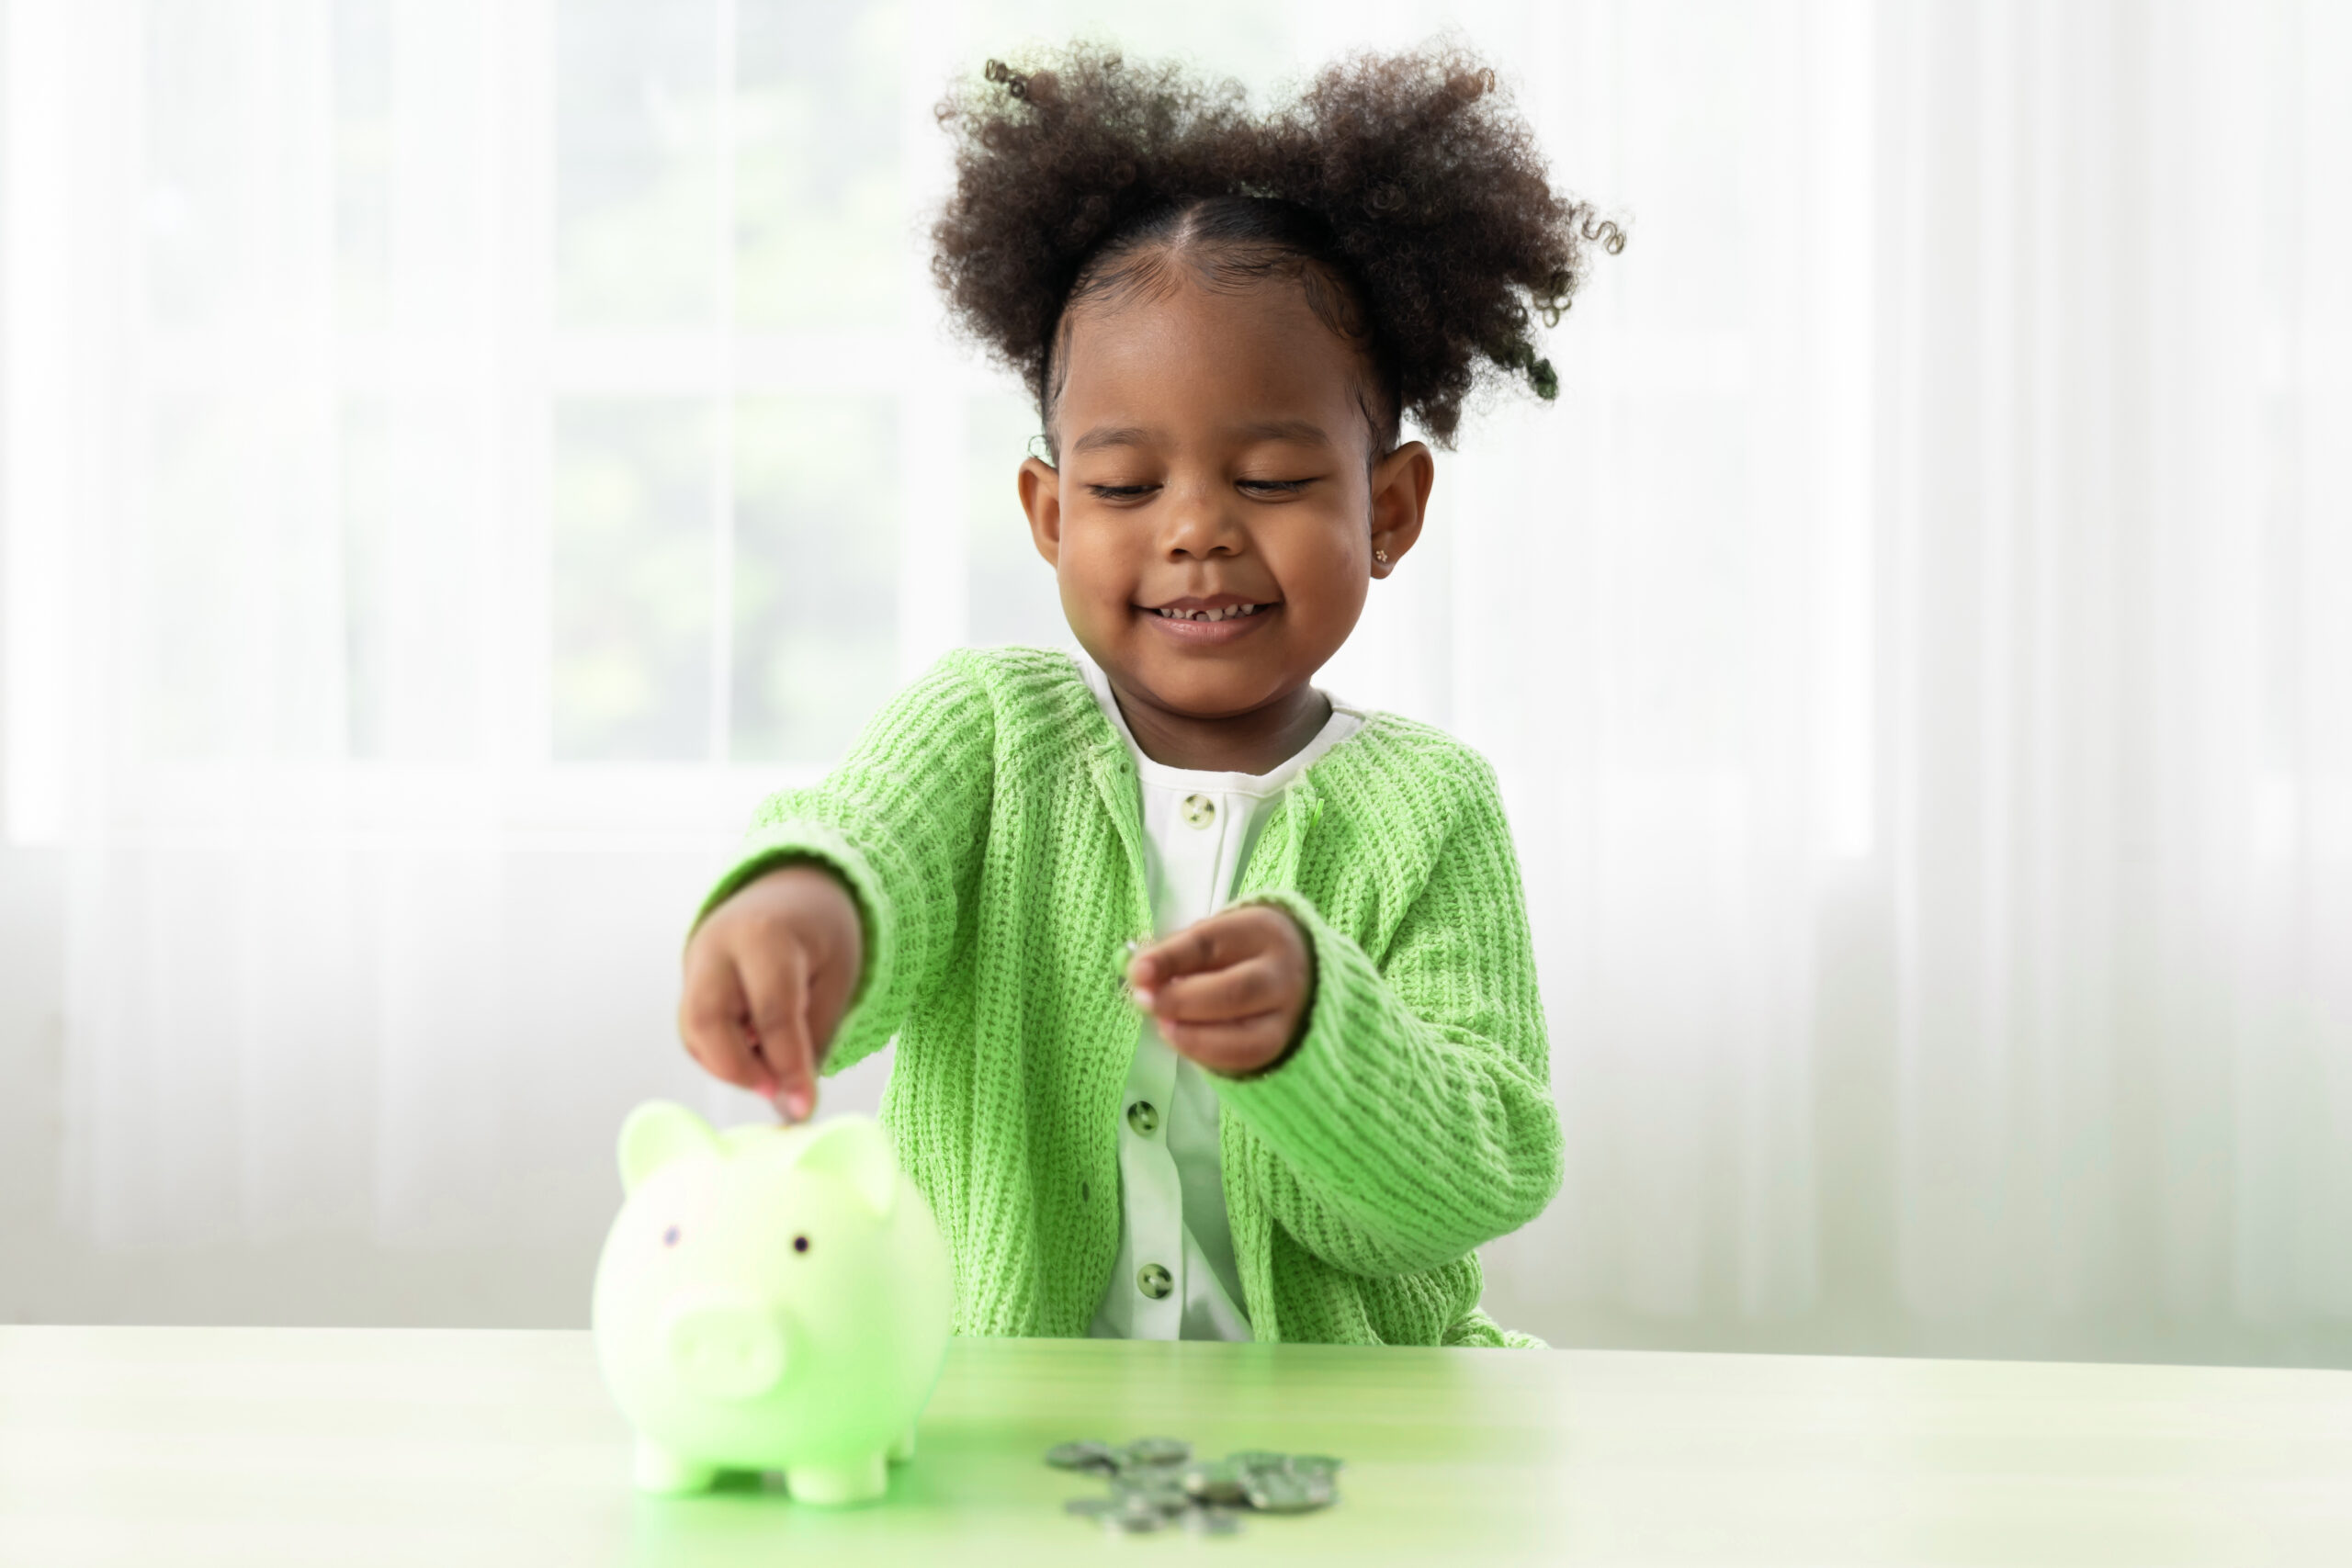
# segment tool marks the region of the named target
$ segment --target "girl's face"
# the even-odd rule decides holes
[[[1370,423],[1359,400],[1366,375],[1359,352],[1317,319],[1297,283],[1274,280],[1226,294],[1203,288],[1179,264],[1173,288],[1080,306],[1066,334],[1065,378],[1054,415],[1060,468],[1029,458],[1019,481],[1038,550],[1056,568],[1064,610],[1080,643],[1108,674],[1131,718],[1184,728],[1250,717],[1287,724],[1286,705],[1314,700],[1309,682],[1355,627],[1371,578],[1385,576],[1417,537],[1434,470],[1427,448],[1414,442],[1373,463]]]

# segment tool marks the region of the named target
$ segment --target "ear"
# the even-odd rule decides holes
[[[708,1123],[690,1111],[671,1102],[654,1101],[639,1106],[627,1119],[620,1133],[618,1155],[625,1191],[633,1193],[652,1173],[677,1160],[701,1154],[718,1154],[718,1136]]]
[[[888,1218],[895,1204],[899,1171],[885,1134],[876,1122],[861,1116],[843,1116],[820,1124],[810,1133],[795,1164],[797,1168],[829,1174],[847,1183],[879,1218]]]
[[[1021,502],[1031,527],[1033,542],[1040,556],[1050,565],[1057,567],[1061,527],[1060,477],[1057,469],[1034,455],[1024,459],[1017,474],[1017,483]]]
[[[1385,560],[1375,557],[1369,569],[1376,580],[1387,576],[1419,536],[1434,478],[1434,458],[1425,444],[1418,441],[1406,443],[1374,465],[1371,477],[1371,546],[1385,556]]]

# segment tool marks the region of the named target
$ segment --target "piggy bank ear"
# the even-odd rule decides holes
[[[718,1135],[706,1121],[684,1108],[670,1102],[653,1101],[639,1106],[626,1120],[619,1137],[619,1162],[625,1190],[632,1193],[651,1173],[683,1157],[718,1152]]]
[[[821,1124],[811,1132],[795,1165],[799,1168],[831,1175],[847,1183],[878,1217],[888,1218],[895,1202],[899,1169],[886,1136],[877,1123],[863,1117],[843,1117]]]

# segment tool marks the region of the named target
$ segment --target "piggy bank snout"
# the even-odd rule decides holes
[[[782,1380],[786,1359],[786,1327],[775,1308],[751,1296],[698,1292],[672,1302],[662,1315],[662,1343],[664,1359],[682,1387],[698,1396],[725,1401],[745,1401],[765,1394]]]

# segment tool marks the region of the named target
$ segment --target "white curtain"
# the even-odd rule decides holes
[[[1900,3],[821,6],[769,0],[243,0],[221,6],[7,4],[0,270],[9,831],[67,852],[68,1220],[97,1247],[237,1248],[329,1234],[401,1249],[596,1239],[610,1211],[609,1134],[634,1099],[662,1092],[750,1114],[684,1066],[669,1025],[681,925],[758,794],[820,770],[893,684],[955,643],[1061,636],[1010,496],[1030,422],[1012,389],[942,335],[921,243],[944,163],[927,109],[949,74],[1031,39],[1089,30],[1272,85],[1340,51],[1456,29],[1504,68],[1568,186],[1628,230],[1550,345],[1565,387],[1555,406],[1496,403],[1442,462],[1435,522],[1327,683],[1453,728],[1501,768],[1536,922],[1571,1174],[1545,1217],[1488,1250],[1490,1307],[1508,1322],[1577,1342],[2352,1361],[2352,506],[2339,463],[2352,438],[2352,13],[2328,0],[2086,5]],[[870,1072],[828,1101],[871,1104]]]

